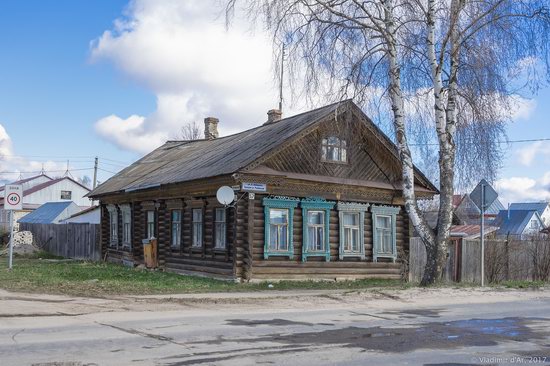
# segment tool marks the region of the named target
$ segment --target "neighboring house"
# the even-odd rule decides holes
[[[545,227],[550,226],[550,204],[547,202],[529,202],[525,203],[511,203],[508,210],[533,210],[537,211],[543,222]]]
[[[23,194],[23,210],[15,213],[15,223],[27,214],[43,204],[47,202],[74,202],[81,207],[88,207],[92,204],[90,200],[84,196],[91,190],[69,177],[65,177],[53,179],[44,175],[37,176],[14,182],[12,184],[22,184],[24,189]],[[1,225],[5,228],[9,227],[9,212],[3,209],[4,203],[4,198],[0,196],[0,213]]]
[[[80,211],[82,209],[70,200],[65,202],[49,202],[42,205],[19,220],[19,224],[59,224],[63,220]]]
[[[526,237],[526,236],[538,234],[545,227],[540,216],[536,210],[501,210],[491,225],[499,227],[496,233],[497,236],[504,237],[510,235],[520,238]]]
[[[60,222],[62,223],[79,223],[100,224],[100,206],[93,206],[76,213],[65,219]]]
[[[459,221],[464,225],[475,225],[480,224],[481,214],[480,208],[474,203],[469,194],[465,194],[459,199],[456,194],[453,198],[453,204],[456,204],[454,212]],[[497,198],[484,212],[484,218],[488,221],[492,221],[499,213],[499,211],[505,209],[501,202]]]
[[[395,146],[352,101],[345,101],[283,119],[278,111],[271,110],[267,123],[246,131],[225,137],[218,137],[217,130],[218,119],[205,118],[205,139],[190,141],[170,141],[120,172],[88,194],[101,205],[101,232],[103,253],[109,261],[143,263],[143,239],[157,237],[159,265],[167,270],[183,273],[196,273],[225,278],[252,280],[278,279],[393,278],[400,278],[399,251],[408,252],[410,227],[401,190],[402,165]],[[431,199],[438,191],[420,171],[415,169],[415,193],[419,198]],[[220,186],[233,186],[238,200],[233,207],[225,207],[216,201],[216,192]]]

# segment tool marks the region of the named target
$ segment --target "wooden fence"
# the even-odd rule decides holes
[[[487,283],[496,283],[508,280],[541,280],[546,281],[550,280],[550,240],[546,237],[534,237],[518,239],[491,239],[485,241],[485,278]],[[475,283],[481,283],[481,246],[479,240],[463,240],[449,244],[447,261],[443,278],[448,282],[455,281]],[[419,238],[411,238],[410,245],[409,268],[409,280],[413,282],[419,282],[422,277],[426,260],[426,253],[424,245]]]
[[[85,259],[97,261],[101,260],[100,233],[100,224],[77,223],[59,224],[36,224],[22,223],[20,226],[20,231],[30,231],[33,235],[34,244],[47,251],[53,254],[68,258]]]

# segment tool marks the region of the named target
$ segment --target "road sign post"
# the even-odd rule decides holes
[[[474,189],[471,193],[470,197],[475,204],[480,208],[481,215],[480,224],[480,233],[481,255],[481,286],[483,287],[485,283],[485,279],[484,262],[485,255],[484,250],[485,246],[484,233],[484,221],[485,209],[489,207],[497,198],[498,194],[486,180],[482,179],[478,185]]]
[[[23,206],[23,189],[21,185],[6,185],[4,190],[5,194],[4,205],[4,209],[10,211],[10,231],[9,254],[8,267],[11,271],[13,263],[13,252],[14,220],[14,213],[18,210],[22,210]]]

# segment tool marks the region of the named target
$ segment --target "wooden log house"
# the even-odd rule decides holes
[[[101,241],[103,254],[109,261],[143,263],[142,239],[153,237],[158,239],[159,266],[168,271],[237,280],[400,278],[399,252],[408,252],[409,235],[411,231],[400,188],[401,164],[395,145],[352,101],[347,100],[284,119],[277,110],[268,111],[268,121],[257,127],[234,135],[218,137],[217,129],[218,119],[205,118],[205,139],[189,141],[170,141],[123,170],[95,189],[89,196],[101,203]],[[415,190],[418,197],[431,198],[437,191],[433,184],[415,167]],[[216,192],[220,186],[234,187],[236,200],[232,206],[226,208],[216,200]]]

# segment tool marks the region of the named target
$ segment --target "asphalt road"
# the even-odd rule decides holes
[[[439,365],[550,364],[550,296],[525,296],[519,292],[503,299],[493,294],[494,301],[476,302],[476,297],[444,301],[435,294],[416,303],[413,295],[406,299],[390,299],[366,301],[341,301],[325,294],[312,302],[301,300],[290,305],[287,300],[274,298],[266,302],[252,302],[244,305],[221,301],[200,302],[167,308],[160,303],[151,303],[138,310],[99,303],[103,310],[80,313],[56,312],[0,315],[0,365],[237,365]],[[48,309],[58,306],[54,300],[43,300]]]

